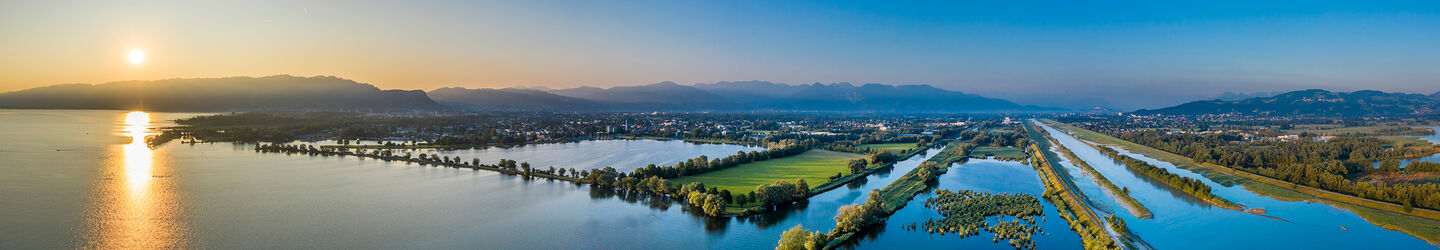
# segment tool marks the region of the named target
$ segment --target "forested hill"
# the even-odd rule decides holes
[[[1369,90],[1350,92],[1334,92],[1316,89],[1312,89],[1285,93],[1270,97],[1253,98],[1234,101],[1209,100],[1191,102],[1172,107],[1150,110],[1137,110],[1132,114],[1143,115],[1159,114],[1170,115],[1235,114],[1250,115],[1298,115],[1321,116],[1365,116],[1388,115],[1435,115],[1440,108],[1440,93],[1429,95],[1401,93],[1391,93]]]
[[[101,109],[124,110],[142,109],[149,111],[176,112],[213,112],[271,110],[292,110],[303,111],[336,110],[381,111],[432,110],[447,108],[429,99],[423,91],[382,90],[371,85],[329,76],[305,77],[280,75],[265,77],[241,77],[112,82],[100,84],[67,84],[36,88],[0,94],[0,108],[27,109]]]

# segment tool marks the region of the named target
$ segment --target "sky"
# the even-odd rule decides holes
[[[331,75],[392,89],[431,89],[450,86],[489,88],[520,86],[566,87],[635,85],[666,81],[685,83],[756,80],[795,84],[847,82],[855,83],[924,84],[1031,104],[1058,106],[1103,105],[1123,109],[1161,107],[1231,93],[1273,92],[1317,88],[1344,91],[1366,89],[1429,94],[1440,90],[1440,1],[1391,2],[1377,1],[934,1],[516,1],[51,1],[5,0],[0,5],[0,93],[55,84],[208,77],[288,75]],[[125,59],[130,50],[144,50],[147,60],[135,66]]]

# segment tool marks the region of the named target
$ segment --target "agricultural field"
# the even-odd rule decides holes
[[[1006,160],[1015,160],[1024,159],[1028,156],[1022,149],[1013,147],[1004,147],[982,146],[977,147],[970,153],[970,157],[979,158],[992,158]]]
[[[871,149],[875,149],[888,150],[892,153],[899,155],[904,153],[908,150],[916,148],[916,143],[885,143],[883,144],[869,144],[861,145],[861,147]]]
[[[864,155],[826,150],[814,149],[798,155],[745,164],[722,170],[703,174],[672,179],[672,183],[683,184],[695,182],[701,182],[707,187],[716,187],[723,190],[728,190],[734,194],[748,193],[758,185],[771,184],[779,180],[792,181],[803,178],[809,186],[814,187],[828,181],[829,177],[834,176],[838,173],[845,173],[849,171],[847,165],[850,160],[864,158]]]

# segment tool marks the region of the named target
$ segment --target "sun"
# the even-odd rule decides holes
[[[129,62],[133,65],[140,65],[146,60],[146,56],[145,52],[138,49],[134,49],[129,52],[128,57]]]

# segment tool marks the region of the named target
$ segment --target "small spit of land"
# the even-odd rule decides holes
[[[1042,196],[1051,201],[1061,213],[1060,215],[1070,223],[1071,230],[1077,232],[1080,236],[1086,249],[1118,249],[1124,247],[1116,243],[1121,239],[1112,227],[1106,227],[1106,222],[1093,212],[1086,202],[1087,198],[1076,188],[1071,180],[1064,175],[1054,163],[1057,157],[1045,150],[1050,145],[1048,139],[1042,136],[1042,132],[1029,123],[1025,123],[1024,127],[1034,142],[1029,148],[1030,154],[1035,156],[1030,163],[1039,170],[1047,188]]]
[[[883,188],[871,191],[865,203],[856,205],[848,205],[840,208],[836,217],[836,228],[828,233],[815,232],[811,234],[818,236],[810,238],[819,245],[823,245],[825,249],[832,249],[847,241],[866,226],[882,222],[890,215],[901,208],[916,195],[931,187],[932,181],[937,176],[946,172],[950,164],[965,160],[968,152],[964,152],[968,148],[964,142],[952,141],[940,152]],[[803,228],[798,228],[794,229],[803,232]],[[787,242],[781,241],[782,247]]]
[[[1149,219],[1154,217],[1152,212],[1129,194],[1129,190],[1116,185],[1086,162],[1067,148],[1057,143],[1055,143],[1056,149],[1061,152],[1077,166],[1088,173],[1094,180],[1098,184],[1107,190],[1121,202],[1120,204],[1138,218]],[[1050,136],[1046,134],[1047,139]]]

